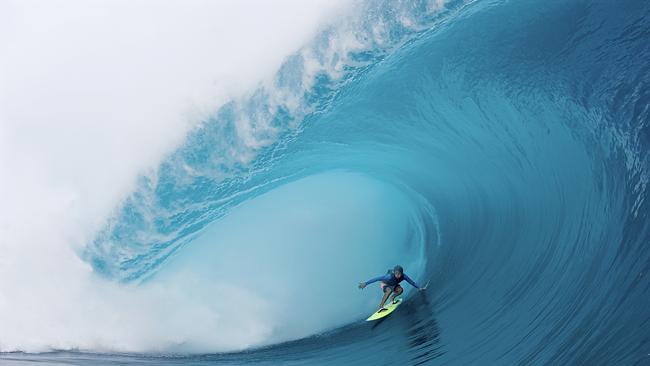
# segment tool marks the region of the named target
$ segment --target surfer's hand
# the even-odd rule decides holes
[[[426,290],[429,284],[429,282],[428,282],[422,287],[418,288],[418,291],[422,291]]]
[[[365,288],[366,287],[366,283],[365,282],[361,282],[358,287],[361,289]]]

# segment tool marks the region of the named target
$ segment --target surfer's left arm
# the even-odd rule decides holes
[[[404,273],[404,278],[408,283],[414,287],[419,290],[423,290],[423,288],[417,285],[410,277],[405,274]]]

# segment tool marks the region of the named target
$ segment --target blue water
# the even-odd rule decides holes
[[[39,354],[10,353],[0,356],[4,365],[42,362],[64,364],[251,364],[268,365],[413,364],[450,365],[650,365],[650,208],[647,198],[650,157],[650,5],[647,1],[527,1],[448,2],[444,11],[422,15],[416,28],[391,27],[388,41],[358,54],[339,79],[324,74],[301,98],[305,114],[270,104],[269,92],[261,89],[252,98],[228,104],[189,136],[184,145],[160,165],[156,177],[143,176],[138,188],[81,256],[105,279],[138,287],[162,283],[188,270],[208,282],[226,278],[279,302],[292,298],[269,338],[240,351],[220,352],[202,344],[199,354],[176,349],[153,353],[125,354],[62,351]],[[419,282],[431,284],[425,293],[408,292],[402,308],[383,321],[370,324],[362,321],[379,299],[378,289],[357,290],[357,282],[380,274],[398,262]],[[234,126],[241,115],[268,121],[280,132],[273,143],[257,150],[250,161],[222,158],[245,150]],[[299,91],[300,58],[289,59],[275,78],[277,89]],[[332,316],[323,321],[306,311],[329,301]],[[374,16],[390,21],[395,15],[376,6]],[[314,43],[317,50],[333,36],[326,32]],[[300,293],[286,292],[295,278]],[[363,302],[361,307],[346,306],[346,302]],[[409,11],[421,14],[416,2]]]

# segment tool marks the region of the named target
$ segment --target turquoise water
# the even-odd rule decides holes
[[[378,364],[511,365],[518,364],[635,365],[650,364],[650,279],[650,227],[647,191],[650,139],[650,6],[644,1],[482,1],[447,3],[443,11],[426,13],[418,2],[407,7],[418,23],[410,29],[393,24],[385,42],[358,53],[338,78],[324,73],[303,95],[299,78],[305,67],[298,56],[288,60],[275,78],[275,89],[298,94],[299,109],[273,104],[271,91],[262,89],[251,98],[226,105],[189,136],[184,145],[161,164],[155,177],[143,176],[138,188],[82,255],[103,278],[138,288],[185,288],[182,296],[201,304],[230,301],[232,305],[212,308],[230,320],[218,332],[242,331],[241,341],[226,345],[206,336],[197,315],[197,333],[152,353],[124,354],[81,352],[0,355],[9,364],[37,361],[66,364]],[[357,282],[380,274],[398,262],[419,283],[432,283],[426,293],[407,292],[401,309],[380,323],[363,323],[381,295],[376,288],[357,290]],[[258,129],[256,138],[273,130],[273,143],[252,151],[251,159],[227,159],[234,152],[250,151],[236,127],[240,118],[268,120],[272,129]],[[372,15],[389,23],[397,16],[377,4]],[[314,41],[314,50],[323,49],[336,36],[326,32]]]

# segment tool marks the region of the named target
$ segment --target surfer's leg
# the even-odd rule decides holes
[[[392,291],[392,288],[389,286],[382,286],[382,290],[384,291],[384,294],[380,303],[379,308],[380,309],[382,309],[385,303]]]
[[[401,286],[397,285],[394,290],[393,293],[391,300],[391,302],[394,302],[395,298],[401,294],[402,294],[403,290]]]

